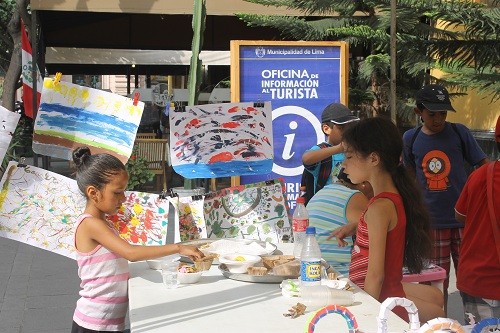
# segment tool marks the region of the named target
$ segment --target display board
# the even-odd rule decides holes
[[[274,160],[272,172],[267,174],[243,176],[239,180],[244,184],[268,179],[285,178],[287,198],[293,210],[300,187],[300,180],[303,169],[301,157],[304,152],[315,144],[326,140],[321,128],[321,113],[328,104],[335,102],[347,104],[348,45],[343,42],[315,42],[297,41],[293,42],[265,41],[231,41],[231,102],[270,101],[272,105]]]

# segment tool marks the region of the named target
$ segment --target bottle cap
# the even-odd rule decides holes
[[[305,202],[305,198],[303,197],[299,197],[301,196],[297,197],[296,202],[297,204],[301,203],[304,204]]]
[[[316,234],[316,228],[314,227],[310,227],[312,226],[306,228],[306,234]]]

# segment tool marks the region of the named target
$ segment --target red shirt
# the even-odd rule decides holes
[[[384,280],[378,301],[382,302],[389,297],[406,297],[402,284],[402,275],[406,225],[406,217],[404,207],[401,196],[395,193],[383,192],[372,198],[369,202],[368,206],[377,199],[382,198],[386,198],[392,201],[396,208],[398,219],[396,226],[387,234],[384,270]],[[369,251],[368,229],[363,213],[360,219],[357,230],[355,245],[352,252],[351,263],[349,273],[349,279],[363,290],[367,272]],[[408,322],[408,315],[406,310],[400,307],[396,307],[393,311]]]
[[[471,296],[490,299],[500,300],[500,265],[495,243],[487,202],[487,170],[489,163],[479,168],[471,174],[456,204],[455,209],[459,214],[466,216],[464,232],[460,250],[459,263],[457,273],[457,288]],[[500,162],[496,162],[494,173],[493,195],[494,199],[493,205],[495,211],[497,231],[500,223]]]

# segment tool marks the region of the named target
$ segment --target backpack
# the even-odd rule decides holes
[[[422,125],[417,128],[410,141],[409,148],[409,152],[408,156],[412,167],[412,170],[416,170],[415,157],[413,153],[413,145],[418,135],[422,128]],[[466,159],[466,147],[465,143],[462,138],[455,123],[450,123],[453,129],[460,139],[462,155],[465,162]]]
[[[318,181],[314,189],[314,177],[308,170],[304,169],[301,179],[301,190],[303,193],[301,196],[305,198],[305,205],[307,205],[308,201],[313,197],[315,193],[324,187],[328,179],[332,169],[332,159],[333,158],[329,157],[320,161],[320,168],[319,172]],[[326,143],[321,143],[317,145],[322,149],[325,148],[330,147],[330,145]]]

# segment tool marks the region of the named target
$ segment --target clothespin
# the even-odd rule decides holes
[[[21,157],[19,161],[17,166],[20,167],[26,167],[27,165],[25,163],[25,157]]]
[[[181,105],[175,108],[175,112],[185,112],[186,110],[184,105]]]
[[[164,188],[164,191],[163,189],[159,195],[159,198],[162,199],[166,199],[167,197],[166,191]]]
[[[56,72],[54,79],[54,85],[58,85],[60,81],[62,76],[62,72]]]
[[[254,102],[253,106],[256,108],[259,108],[264,107],[264,102],[262,102],[259,100],[258,102]]]
[[[134,94],[133,105],[136,106],[137,106],[140,96],[140,94],[141,93],[137,92]]]

